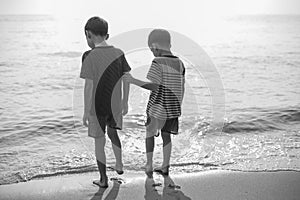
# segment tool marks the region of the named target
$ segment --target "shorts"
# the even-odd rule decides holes
[[[154,135],[158,135],[159,131],[168,133],[173,134],[178,134],[179,125],[178,118],[173,118],[165,120],[161,120],[156,118],[152,116],[148,116],[146,124],[146,128],[147,132],[152,134]]]
[[[100,119],[98,122],[97,116],[93,115],[89,117],[88,132],[88,136],[91,137],[95,138],[104,137],[105,135],[106,126],[108,126],[108,127],[120,130],[122,129],[122,122],[123,118],[121,114],[117,116],[117,120],[112,117],[102,117],[98,118]]]

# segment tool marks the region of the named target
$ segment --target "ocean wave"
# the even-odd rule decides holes
[[[223,132],[228,133],[245,132],[261,132],[273,130],[281,130],[285,129],[285,125],[293,123],[298,122],[300,121],[300,110],[298,109],[279,109],[277,110],[261,110],[253,111],[252,109],[251,113],[254,113],[258,115],[253,114],[248,116],[244,116],[242,119],[225,122],[224,126],[223,127]]]
[[[47,173],[37,174],[29,178],[31,179],[28,180],[43,178],[55,176],[65,175],[72,174],[77,174],[93,172],[97,172],[98,171],[98,167],[97,169],[96,165],[90,165],[86,166],[74,167],[67,169],[69,170],[63,170],[50,173]]]
[[[296,172],[300,172],[300,169],[296,169],[282,168],[278,168],[276,169],[265,169],[255,170],[235,169],[231,169],[228,171],[232,171],[245,172],[290,172],[288,171]]]
[[[253,138],[253,134],[243,134],[246,133],[255,133],[262,134],[266,131],[275,132],[271,130],[285,130],[285,124],[298,124],[300,120],[300,113],[299,109],[294,107],[285,109],[264,109],[252,108],[252,111],[244,110],[240,116],[237,111],[232,116],[235,120],[225,122],[223,131],[229,135],[234,134],[232,142],[229,137],[215,137],[216,135],[205,134],[211,124],[207,118],[198,116],[195,120],[191,117],[183,118],[182,126],[186,134],[180,134],[175,137],[186,137],[187,142],[199,139],[196,147],[198,148],[200,144],[205,144],[200,151],[206,153],[193,157],[189,155],[196,155],[199,150],[191,148],[185,148],[186,153],[174,149],[173,154],[179,155],[178,159],[171,164],[172,172],[176,173],[202,171],[215,169],[269,171],[280,170],[292,170],[300,168],[295,163],[297,150],[299,146],[297,142],[298,135],[295,133],[296,138],[294,143],[287,143],[283,137],[279,146],[277,139],[268,138],[258,136],[248,143],[244,143],[244,141],[249,141],[249,138]],[[65,134],[79,134],[74,130],[74,126],[81,126],[79,122],[74,124],[73,115],[65,115],[54,118],[42,118],[35,115],[36,118],[30,118],[36,123],[33,125],[29,122],[20,124],[16,127],[11,127],[19,130],[2,129],[6,134],[0,138],[0,143],[3,148],[17,145],[31,147],[36,144],[42,145],[46,143],[49,148],[57,148],[57,145],[71,142],[70,138],[74,138],[74,136]],[[43,165],[33,165],[25,169],[21,168],[0,173],[0,184],[8,184],[52,176],[92,172],[98,171],[92,154],[90,157],[84,157],[82,153],[69,153],[56,154],[52,157],[48,156]],[[130,157],[123,156],[126,164],[125,170],[139,171],[143,171],[144,160],[139,157],[144,147],[143,142],[143,137],[139,137],[139,143],[135,147],[141,150],[136,152],[135,149],[127,148],[132,142],[136,143],[135,131],[131,130],[134,127],[139,130],[144,128],[137,125],[137,121],[144,117],[141,115],[130,115],[126,120],[126,124],[132,128],[127,130],[123,137],[124,152],[129,153]],[[288,153],[288,159],[293,161],[291,165],[286,164],[278,166],[269,165],[267,159],[274,160],[273,155],[278,156],[278,163],[282,163],[286,158],[280,154],[281,150]],[[11,162],[13,158],[22,155],[17,153],[17,150],[6,151],[0,152],[4,162]],[[247,149],[256,149],[252,157],[247,157],[248,153]],[[204,137],[198,133],[203,132]],[[248,139],[235,139],[239,137]],[[210,141],[220,140],[214,143]],[[180,159],[184,155],[186,159]],[[265,165],[260,166],[260,164],[268,163]],[[228,151],[223,154],[219,152]],[[200,143],[200,139],[205,142]],[[30,160],[32,158],[23,158]],[[251,163],[250,167],[247,165]]]
[[[242,115],[238,119],[236,114],[231,117],[236,119],[234,120],[227,119],[224,123],[222,131],[225,133],[239,133],[262,132],[273,130],[284,130],[286,124],[296,123],[300,122],[300,110],[296,109],[282,109],[277,111],[269,110],[251,111],[252,115]],[[0,137],[0,142],[2,143],[8,140],[14,140],[17,138],[29,139],[33,137],[47,135],[55,133],[64,134],[76,134],[75,129],[82,126],[81,122],[74,121],[73,115],[64,115],[66,116],[61,116],[56,119],[43,119],[37,116],[32,116],[32,120],[35,124],[30,123],[30,119],[28,122],[20,122],[16,124],[1,128],[0,131],[3,133]],[[211,124],[210,119],[204,118],[194,120],[182,118],[183,129],[189,129],[184,131],[188,131],[192,133],[196,133],[209,131]],[[126,127],[135,128],[139,128],[137,121],[144,117],[143,115],[130,115],[124,122]],[[186,119],[189,121],[188,125],[184,125]],[[194,124],[190,127],[192,120]]]
[[[247,121],[234,121],[225,123],[223,128],[223,132],[228,133],[245,132],[243,133],[256,132],[262,132],[270,130],[280,130],[281,128],[275,124],[266,120],[260,119],[255,119],[257,120]]]
[[[270,113],[271,117],[275,119],[277,119],[283,122],[299,122],[300,120],[300,110],[294,109],[285,109],[287,110],[282,110],[278,112],[276,112]]]
[[[214,170],[226,170],[230,171],[249,172],[272,172],[287,171],[291,171],[300,172],[300,169],[282,167],[270,169],[240,169],[235,167],[231,168],[226,168],[227,164],[228,165],[234,164],[231,162],[224,162],[220,163],[216,162],[189,162],[185,163],[177,163],[171,164],[171,170],[173,174],[186,173],[190,173],[203,171]],[[7,176],[0,179],[0,185],[9,184],[20,182],[26,182],[31,180],[52,177],[64,175],[79,174],[94,172],[98,172],[98,167],[94,164],[92,165],[81,166],[75,167],[70,167],[66,169],[57,170],[57,171],[32,174],[31,175],[19,172]],[[143,167],[131,166],[126,166],[125,169],[126,171],[143,172]],[[112,167],[107,167],[108,173],[114,171]]]
[[[269,110],[257,108],[251,108],[247,110],[238,110],[232,113],[228,120],[224,118],[224,122],[222,132],[231,134],[238,133],[251,133],[255,132],[257,133],[275,130],[286,130],[286,126],[296,124],[300,121],[300,109],[296,108],[278,109],[269,109]],[[202,135],[206,135],[208,132],[214,134],[215,130],[212,126],[211,119],[201,116],[192,117],[186,116],[182,118],[180,126],[182,127],[182,131],[191,133],[192,135],[202,133]],[[135,121],[143,117],[139,115],[132,115],[130,122],[126,121],[126,126],[134,127],[138,127]],[[234,120],[229,119],[231,118]]]
[[[51,136],[57,135],[57,137],[68,134],[78,134],[74,130],[75,125],[74,124],[73,116],[63,116],[56,119],[42,119],[38,116],[32,116],[32,122],[20,122],[7,128],[1,128],[0,130],[2,134],[0,136],[0,144],[6,146],[14,144],[21,144],[25,142],[31,141],[32,139],[36,139],[40,137],[44,137],[48,135],[53,135]]]

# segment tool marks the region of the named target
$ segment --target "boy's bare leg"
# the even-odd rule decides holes
[[[95,138],[95,151],[97,162],[98,169],[100,174],[100,182],[99,186],[101,187],[102,186],[106,187],[107,185],[108,180],[106,172],[106,157],[104,149],[106,140],[104,135],[103,137]]]
[[[107,130],[108,135],[112,143],[112,147],[116,160],[116,165],[115,167],[117,171],[117,173],[122,174],[123,172],[122,154],[122,149],[120,140],[116,129],[115,129],[108,127]]]
[[[162,168],[164,168],[168,167],[170,163],[170,159],[172,147],[171,137],[170,133],[164,132],[161,133],[161,134],[163,142],[163,161]]]
[[[146,173],[152,171],[153,169],[153,159],[154,143],[154,134],[151,133],[147,131],[146,136],[146,155],[147,159],[146,168]]]

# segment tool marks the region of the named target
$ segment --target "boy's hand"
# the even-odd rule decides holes
[[[84,113],[83,118],[83,125],[87,127],[88,127],[89,119],[89,114]]]
[[[134,79],[130,73],[125,73],[123,76],[123,80],[127,82],[127,83],[131,83],[135,80]]]
[[[128,102],[123,102],[122,105],[122,113],[124,117],[128,112]]]

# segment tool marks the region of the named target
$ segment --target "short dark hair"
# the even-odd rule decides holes
[[[95,17],[90,18],[87,22],[84,29],[86,30],[84,31],[91,31],[93,34],[102,36],[106,36],[108,32],[108,22],[103,19],[99,17],[95,16]]]
[[[148,37],[148,46],[151,46],[153,42],[154,43],[157,43],[163,45],[167,45],[171,44],[171,38],[170,34],[167,30],[163,29],[155,29],[153,30],[152,30]]]

